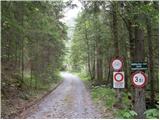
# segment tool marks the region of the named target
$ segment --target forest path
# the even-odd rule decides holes
[[[42,119],[47,118],[45,119],[54,118],[102,118],[102,114],[100,113],[98,109],[96,109],[92,102],[91,97],[89,93],[85,87],[82,81],[76,76],[70,73],[64,72],[61,73],[61,74],[64,79],[63,83],[56,89],[52,92],[45,98],[42,100],[40,104],[30,110],[30,114],[26,115],[29,116],[26,118],[30,118],[32,119],[37,118]]]

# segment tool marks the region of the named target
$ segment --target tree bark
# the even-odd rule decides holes
[[[94,13],[95,11],[94,15],[95,21],[94,20],[95,24],[95,32],[96,30],[95,36],[95,40],[96,38],[95,43],[96,41],[95,45],[96,49],[95,47],[96,53],[96,67],[95,65],[96,69],[96,84],[99,85],[102,83],[103,73],[102,61],[102,57],[101,54],[102,56],[101,51],[102,51],[101,48],[102,50],[101,45],[99,41],[100,39],[99,33],[99,29],[98,22],[99,22],[98,15],[99,9],[98,2],[95,2],[94,5]]]
[[[134,61],[139,62],[144,62],[144,33],[142,29],[138,26],[136,26],[135,29],[135,52]],[[145,92],[144,88],[135,88],[134,103],[134,109],[137,114],[138,114],[137,117],[138,119],[142,119],[145,118],[144,111],[146,110],[145,97]],[[142,16],[138,16],[137,19],[139,20],[144,18]]]
[[[152,32],[151,21],[149,17],[150,16],[147,16],[146,21],[147,28],[147,32],[148,38],[147,36],[148,50],[148,54],[149,52],[148,56],[149,60],[148,58],[149,62],[148,60],[149,68],[149,74],[148,72],[149,76],[148,74],[149,78],[151,87],[151,96],[150,97],[152,106],[154,103],[155,96],[154,89],[154,71],[153,62],[153,58],[152,54],[153,56],[152,41]]]
[[[119,51],[118,36],[118,27],[117,18],[118,20],[117,15],[117,6],[118,8],[117,3],[116,1],[112,3],[112,9],[113,15],[112,13],[113,17],[112,15],[113,21],[113,27],[112,25],[113,29],[113,38],[114,44],[115,54],[114,52],[115,57],[118,57],[119,55]],[[120,89],[118,88],[117,87],[116,92],[117,104],[121,105],[122,101]]]
[[[89,41],[87,33],[86,23],[85,25],[85,31],[84,35],[85,33],[85,37],[87,48],[87,59],[88,63],[87,61],[89,73],[91,78],[93,78],[92,72],[91,69],[91,65],[90,61],[91,63],[90,56],[90,52]]]
[[[24,42],[23,42],[23,39],[21,40],[22,41],[21,45],[22,44],[21,52],[22,52],[22,56],[21,57],[23,57],[21,58],[21,65],[22,65],[22,69],[21,70],[23,70],[21,71],[21,75],[22,75],[22,82],[24,80]],[[23,38],[23,37],[22,37]]]
[[[130,60],[133,61],[135,53],[134,50],[135,52],[134,48],[135,50],[135,43],[134,34],[133,36],[134,30],[133,32],[134,28],[132,27],[132,23],[129,19],[128,21],[128,30],[129,36],[130,50]]]

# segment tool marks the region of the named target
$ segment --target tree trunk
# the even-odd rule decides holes
[[[91,65],[90,61],[91,63],[90,56],[90,50],[88,37],[87,32],[86,23],[85,25],[85,31],[84,35],[85,33],[85,37],[87,48],[87,58],[88,70],[91,78],[93,78],[92,72],[91,69]]]
[[[134,50],[135,46],[135,41],[133,33],[134,33],[133,29],[135,28],[132,27],[132,23],[129,19],[128,22],[128,28],[129,36],[130,50],[130,60],[133,61],[135,53],[134,51],[136,50]]]
[[[110,86],[111,88],[112,86],[112,80],[110,80],[110,67],[111,69],[110,65],[111,59],[109,59],[108,62],[109,63],[108,66],[109,70],[108,71],[107,82]]]
[[[22,48],[21,48],[22,56],[21,56],[22,58],[21,58],[21,62],[23,62],[21,63],[22,64],[22,71],[21,71],[22,72],[21,75],[22,75],[22,81],[24,80],[24,42],[23,42],[23,39],[21,40],[22,42],[21,44],[22,44]],[[23,38],[23,37],[22,37]]]
[[[115,54],[114,52],[115,57],[119,56],[119,51],[118,36],[118,27],[117,18],[118,20],[117,15],[117,6],[118,8],[117,3],[116,1],[111,5],[113,6],[112,10],[113,14],[112,18],[113,16],[113,27],[112,25],[113,29],[113,38],[114,44]],[[117,88],[116,91],[117,104],[119,104],[119,106],[122,102],[121,93],[119,88]]]
[[[33,68],[32,63],[33,65],[32,60],[30,60],[30,86],[32,89],[32,85],[33,75]]]
[[[97,59],[96,66],[96,75],[97,73],[96,77],[97,75],[96,81],[97,79],[97,85],[100,85],[102,82],[103,75],[102,71],[103,73],[102,66],[102,61],[101,54],[102,56],[101,51],[99,46],[98,44],[96,49],[97,53],[97,57],[96,61]]]
[[[127,56],[125,57],[124,58],[125,62],[124,66],[125,76],[125,87],[127,91],[128,89],[128,82],[129,78],[128,75],[128,71],[127,58],[128,60],[127,55],[127,50],[125,55]]]
[[[11,40],[7,39],[7,50],[6,48],[7,54],[7,62],[9,62],[10,58],[10,41]]]
[[[96,67],[95,65],[96,69],[96,84],[99,85],[102,83],[103,73],[102,61],[101,52],[101,48],[102,50],[101,45],[99,41],[100,39],[99,32],[99,28],[97,20],[98,21],[99,21],[98,17],[99,13],[98,15],[99,9],[99,7],[96,1],[94,4],[94,10],[95,14],[94,15],[95,19],[94,23],[95,21],[95,30],[96,32],[95,37],[96,41],[95,39],[96,43],[95,45],[96,49],[95,47],[96,51]]]
[[[154,88],[154,71],[153,62],[153,58],[152,54],[153,56],[152,43],[152,32],[151,28],[152,30],[151,25],[151,21],[149,16],[147,16],[146,20],[147,28],[147,32],[148,36],[147,40],[148,44],[148,51],[149,55],[148,53],[149,61],[148,60],[149,68],[149,74],[148,72],[149,76],[148,74],[149,78],[151,87],[151,97],[150,95],[151,99],[151,103],[153,106],[155,97]]]
[[[144,113],[145,109],[146,111],[145,96],[145,92],[144,88],[135,88],[134,103],[134,109],[137,114],[138,114],[137,117],[138,119],[142,119],[145,118]],[[142,29],[141,29],[137,26],[135,29],[135,52],[134,61],[139,62],[144,62],[144,33]],[[141,16],[137,18],[139,19],[137,20],[142,19],[144,18]]]
[[[95,48],[95,46],[94,48],[93,52],[94,50],[93,59],[93,64],[92,69],[93,77],[93,81],[96,77],[96,73],[95,75],[96,68],[95,66],[96,62],[96,58]]]

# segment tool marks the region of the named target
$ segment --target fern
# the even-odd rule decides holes
[[[148,110],[147,110],[143,113],[145,114],[147,119],[155,119],[159,118],[159,113],[158,109],[150,109]]]

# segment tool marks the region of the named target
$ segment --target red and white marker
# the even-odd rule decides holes
[[[146,85],[147,81],[147,77],[145,73],[141,71],[136,71],[138,72],[134,72],[132,75],[131,80],[133,85],[138,88],[142,88]]]
[[[121,73],[123,72],[117,72],[116,74],[115,72],[114,79],[115,80],[118,82],[121,82],[123,80],[124,76],[125,75]]]
[[[124,76],[124,72],[113,72],[113,88],[124,88],[125,86]]]
[[[123,61],[122,58],[118,57],[119,58],[114,58],[111,63],[112,68],[116,71],[120,71],[121,70],[123,65]]]

